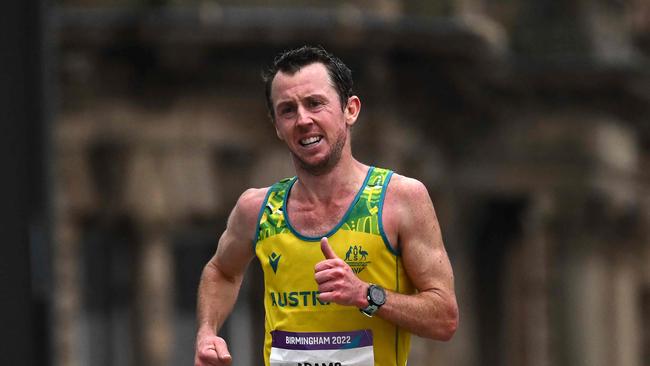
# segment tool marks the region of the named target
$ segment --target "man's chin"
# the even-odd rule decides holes
[[[296,160],[301,169],[309,173],[309,174],[317,176],[326,174],[330,172],[335,166],[337,161],[331,161],[331,159],[324,159],[320,161],[314,162],[307,162],[296,157]]]
[[[328,153],[320,159],[317,159],[312,155],[313,161],[307,161],[302,159],[296,154],[292,152],[293,159],[296,166],[312,175],[318,176],[326,174],[330,172],[337,165],[341,158],[344,145],[346,140],[345,135],[341,135],[336,141],[337,142]]]

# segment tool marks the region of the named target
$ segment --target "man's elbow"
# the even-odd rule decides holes
[[[452,317],[451,315],[444,323],[440,332],[438,340],[447,342],[451,340],[456,331],[458,327],[458,314],[457,309]]]
[[[458,309],[455,304],[448,306],[444,315],[432,322],[425,337],[444,342],[451,340],[458,327],[459,319]]]

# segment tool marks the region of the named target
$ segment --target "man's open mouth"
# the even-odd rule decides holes
[[[300,144],[303,146],[310,146],[315,144],[321,141],[322,137],[320,136],[312,136],[314,137],[310,137],[300,140]]]

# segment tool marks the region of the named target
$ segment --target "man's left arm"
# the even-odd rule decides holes
[[[408,295],[387,291],[386,303],[375,314],[419,336],[444,341],[451,339],[458,326],[458,309],[454,289],[454,277],[450,262],[443,244],[441,232],[432,202],[425,186],[419,181],[401,176],[391,182],[392,188],[389,192],[393,195],[385,197],[388,201],[384,207],[385,214],[392,214],[393,226],[397,233],[397,240],[405,270],[418,292],[412,295]]]
[[[391,182],[384,206],[384,226],[391,241],[398,243],[405,270],[418,292],[414,294],[402,294],[386,290],[386,303],[374,314],[418,336],[444,341],[451,339],[458,325],[458,310],[454,290],[453,272],[443,244],[440,229],[431,200],[425,187],[419,181],[401,176],[395,176]],[[369,305],[366,296],[369,284],[360,280],[343,260],[337,257],[330,247],[327,238],[322,238],[321,246],[325,259],[315,266],[315,279],[319,287],[321,300],[365,309]]]

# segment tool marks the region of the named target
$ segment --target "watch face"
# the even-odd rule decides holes
[[[377,305],[383,305],[385,301],[385,293],[383,289],[379,287],[375,286],[370,287],[370,291],[369,295],[372,302]]]

